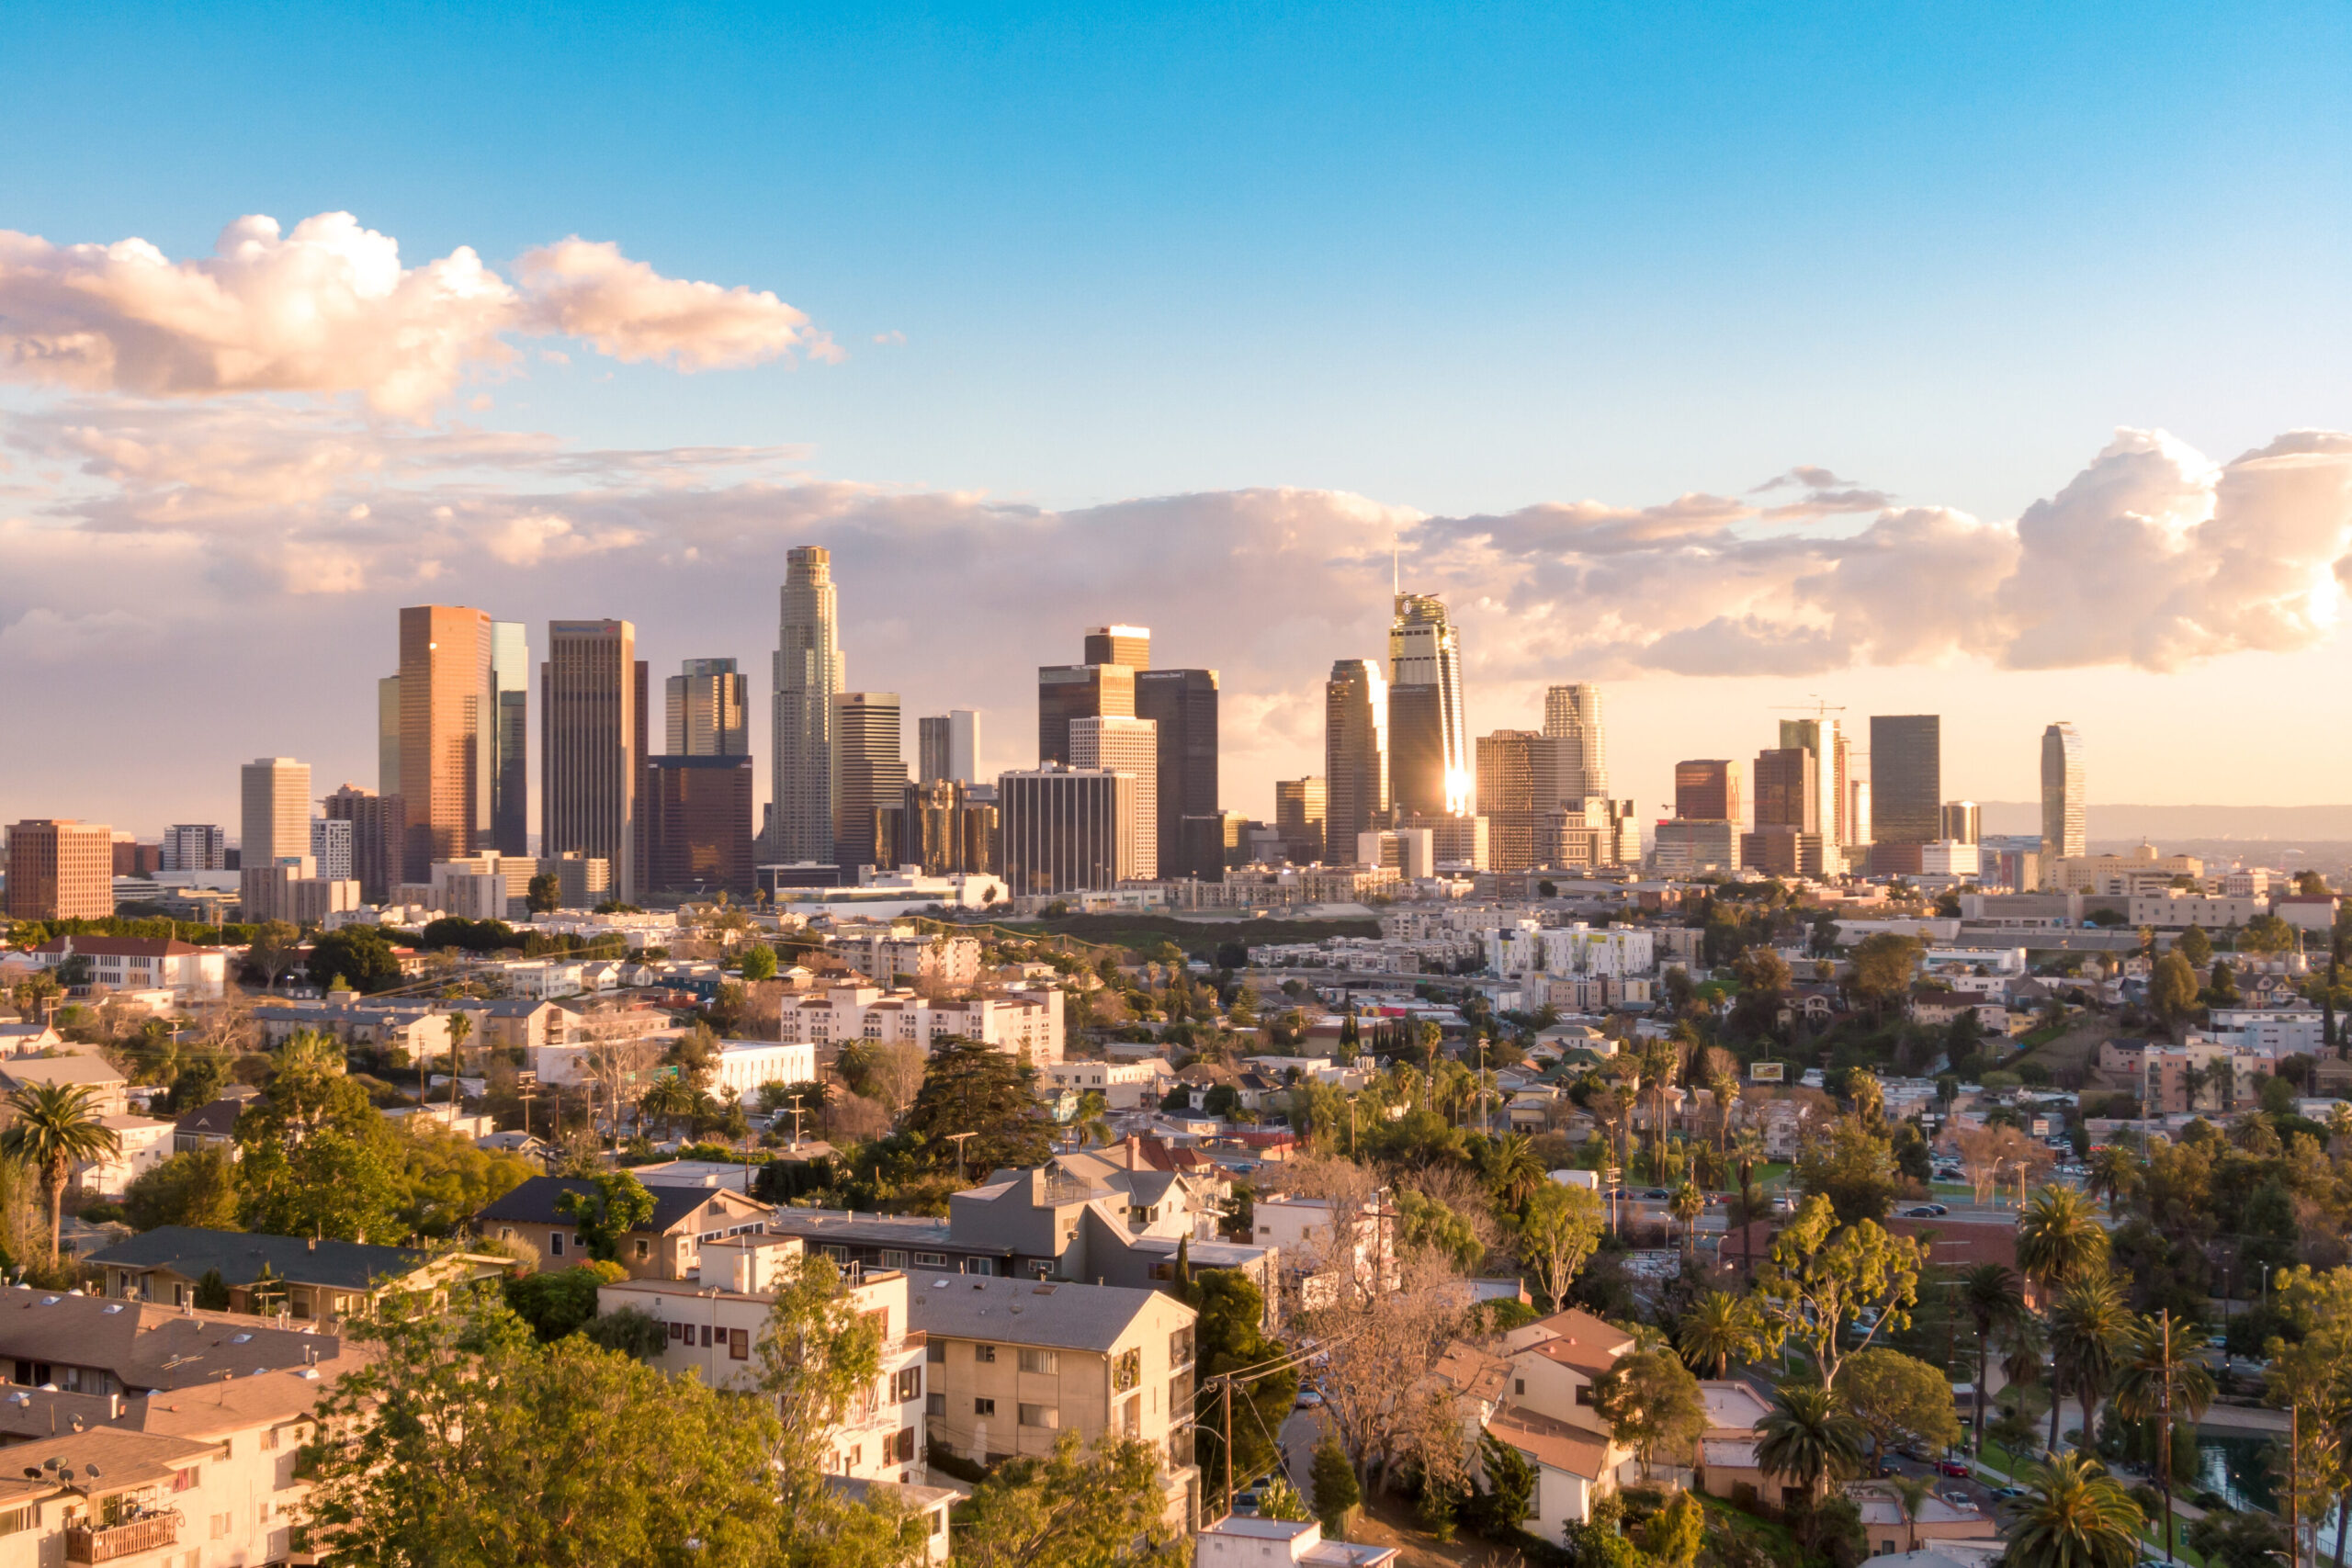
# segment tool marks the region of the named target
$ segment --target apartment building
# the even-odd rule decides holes
[[[1114,1111],[1156,1107],[1175,1082],[1174,1074],[1165,1058],[1154,1057],[1139,1062],[1068,1061],[1050,1066],[1044,1074],[1046,1086],[1053,1091],[1072,1090],[1081,1094],[1091,1091],[1102,1094],[1107,1107]]]
[[[665,1325],[665,1344],[651,1363],[673,1375],[691,1372],[712,1388],[752,1388],[760,1377],[760,1342],[766,1332],[778,1277],[805,1256],[805,1244],[797,1236],[748,1235],[708,1243],[703,1249],[699,1277],[689,1280],[634,1280],[605,1285],[599,1292],[600,1313],[633,1306]],[[923,1480],[926,1337],[910,1324],[910,1279],[902,1271],[853,1269],[848,1273],[853,1308],[877,1323],[882,1339],[879,1372],[830,1437],[827,1473],[842,1478],[909,1486]]]
[[[197,947],[175,940],[61,934],[33,950],[31,956],[37,965],[50,969],[78,956],[88,961],[94,985],[114,990],[170,990],[178,1001],[218,999],[224,994],[226,950]]]
[[[1047,1454],[1063,1431],[1075,1431],[1086,1443],[1113,1436],[1147,1441],[1161,1455],[1163,1492],[1170,1522],[1188,1530],[1198,1513],[1199,1473],[1193,1461],[1195,1312],[1171,1295],[1151,1290],[1037,1280],[937,1276],[912,1289],[910,1326],[924,1334],[927,1362],[926,1425],[933,1445],[982,1461]]]
[[[5,911],[12,919],[36,920],[107,918],[114,914],[111,828],[73,819],[28,818],[6,827],[7,871]]]
[[[900,982],[927,983],[948,987],[965,987],[978,983],[981,960],[981,944],[975,936],[919,936],[909,927],[883,932],[872,932],[836,940],[830,950],[880,987],[897,987]]]
[[[1058,987],[1019,988],[986,996],[933,1002],[906,988],[887,990],[872,986],[835,986],[786,1005],[782,1011],[780,1035],[783,1042],[820,1046],[842,1044],[856,1040],[913,1043],[930,1050],[949,1038],[975,1041],[1017,1055],[1025,1064],[1042,1070],[1063,1059],[1063,997]]]

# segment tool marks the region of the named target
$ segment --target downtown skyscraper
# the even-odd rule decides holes
[[[1546,688],[1544,736],[1571,742],[1569,755],[1563,760],[1562,795],[1565,800],[1606,797],[1609,793],[1601,690],[1596,683],[1577,682]]]
[[[632,901],[641,890],[641,795],[650,737],[648,666],[635,657],[634,626],[626,620],[550,621],[547,659],[541,666],[542,855],[551,859],[571,852],[608,862],[613,889],[623,901]]]
[[[1390,771],[1389,792],[1399,816],[1458,816],[1470,811],[1474,791],[1473,758],[1467,727],[1459,634],[1440,598],[1397,592],[1389,636],[1388,733]]]
[[[1358,835],[1390,823],[1390,789],[1387,684],[1375,660],[1342,660],[1334,662],[1326,690],[1326,808],[1324,858],[1327,864],[1341,865],[1356,863]]]
[[[496,693],[493,682],[493,623],[486,613],[469,607],[425,605],[400,609],[397,765],[404,812],[401,881],[424,884],[434,863],[461,858],[487,847],[492,823]]]
[[[2055,857],[2080,857],[2086,854],[2086,795],[2084,741],[2074,725],[2067,721],[2050,724],[2043,733],[2041,756],[2041,853],[2046,861]]]
[[[788,551],[786,581],[782,588],[778,648],[774,660],[771,806],[763,854],[776,863],[832,863],[834,856],[834,698],[843,690],[844,668],[839,643],[837,595],[830,572],[830,551],[820,547],[797,547]]]

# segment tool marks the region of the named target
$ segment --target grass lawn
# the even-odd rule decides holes
[[[1792,1532],[1783,1525],[1760,1518],[1718,1498],[1694,1492],[1704,1512],[1704,1537],[1710,1543],[1724,1540],[1748,1540],[1762,1547],[1769,1559],[1777,1562],[1795,1562],[1803,1558]]]

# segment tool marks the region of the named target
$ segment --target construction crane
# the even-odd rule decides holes
[[[1847,712],[1845,705],[1829,705],[1817,694],[1808,694],[1809,702],[1805,704],[1775,705],[1770,711],[1812,712],[1818,722],[1828,712]]]

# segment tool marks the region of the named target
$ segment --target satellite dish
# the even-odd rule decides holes
[[[86,1477],[92,1479],[99,1478],[101,1472],[99,1467],[94,1463],[85,1465],[84,1472]]]
[[[39,1466],[27,1466],[23,1468],[25,1476],[29,1480],[40,1481],[44,1473]]]

